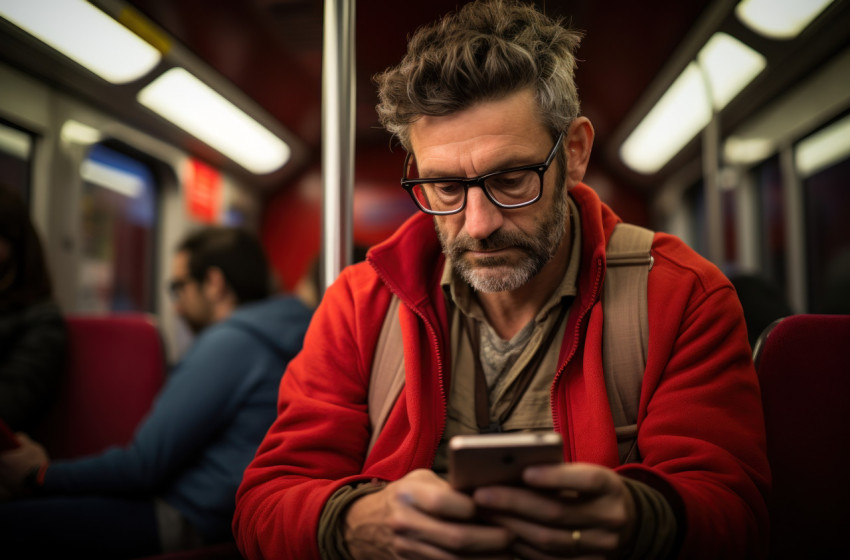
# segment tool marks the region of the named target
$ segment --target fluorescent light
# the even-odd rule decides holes
[[[625,163],[638,172],[649,174],[657,172],[697,134],[710,121],[712,114],[707,90],[700,70],[696,63],[691,62],[622,145],[620,154]]]
[[[775,144],[770,140],[766,138],[740,138],[735,136],[731,136],[725,141],[723,152],[725,162],[733,164],[751,164],[765,159],[773,153]]]
[[[650,174],[657,172],[696,135],[706,126],[712,117],[712,110],[720,111],[766,67],[766,60],[762,55],[726,33],[715,33],[697,55],[697,61],[690,63],[662,97],[626,140],[620,150],[621,157],[628,166],[641,173]]]
[[[740,41],[725,33],[718,32],[714,34],[698,54],[698,61],[707,77],[712,96],[714,107],[718,111],[722,109],[766,67],[766,58],[759,53]]]
[[[250,171],[257,174],[269,173],[283,166],[289,158],[290,150],[287,144],[183,68],[171,68],[139,92],[138,101],[227,156]]]
[[[111,190],[125,196],[132,198],[136,198],[142,191],[144,187],[141,178],[131,173],[87,159],[81,164],[80,171],[81,177],[86,181]]]
[[[0,15],[40,40],[109,82],[116,84],[126,83],[139,78],[148,73],[160,61],[160,52],[112,18],[85,0],[0,0]]]
[[[87,145],[99,142],[102,138],[102,134],[96,129],[75,120],[68,120],[63,123],[60,133],[60,138],[67,143],[73,143]]]
[[[768,37],[776,39],[790,39],[796,36],[830,4],[833,0],[743,0],[736,8],[736,13],[739,19],[752,29]]]
[[[802,178],[806,178],[834,164],[847,158],[850,153],[850,116],[847,116],[801,141],[795,151],[796,167]]]

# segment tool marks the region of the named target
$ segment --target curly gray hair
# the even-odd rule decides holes
[[[375,76],[380,100],[377,110],[381,124],[399,140],[405,149],[410,150],[409,126],[421,116],[442,116],[462,110],[479,101],[497,99],[526,87],[534,88],[543,123],[554,137],[579,115],[580,105],[574,78],[575,56],[582,34],[541,13],[533,6],[510,0],[480,0],[465,5],[460,10],[416,31],[409,42],[407,53],[400,63]]]

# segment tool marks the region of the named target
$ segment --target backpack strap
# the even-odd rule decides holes
[[[640,460],[637,444],[637,417],[641,388],[648,350],[648,323],[647,296],[648,274],[654,260],[650,251],[654,235],[653,231],[629,224],[619,223],[615,228],[608,243],[606,253],[607,267],[602,296],[603,314],[603,367],[607,393],[617,435],[619,455],[621,464]]]
[[[367,451],[367,456],[375,443],[405,383],[402,338],[398,314],[400,299],[393,293],[379,336],[371,371],[367,402],[372,432]]]

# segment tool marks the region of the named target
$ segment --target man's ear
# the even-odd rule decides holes
[[[567,183],[569,188],[573,187],[583,179],[589,162],[594,136],[594,130],[590,121],[585,117],[578,117],[572,121],[565,139],[565,148],[567,151]]]

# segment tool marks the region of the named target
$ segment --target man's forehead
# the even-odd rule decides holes
[[[178,251],[174,256],[172,260],[172,269],[175,275],[180,275],[184,274],[188,272],[188,266],[189,256],[186,251]]]

